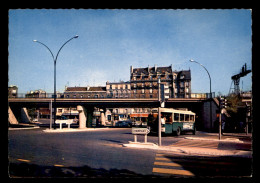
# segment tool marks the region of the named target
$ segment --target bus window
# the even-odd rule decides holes
[[[179,114],[178,113],[174,113],[174,120],[175,122],[179,122]]]
[[[193,122],[194,122],[194,118],[195,120],[194,115],[190,115],[190,121]]]
[[[184,114],[180,114],[180,120],[181,122],[184,121]]]
[[[189,122],[189,114],[185,114],[185,122]]]

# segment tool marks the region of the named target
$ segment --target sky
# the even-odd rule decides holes
[[[37,40],[48,46],[55,56],[62,45],[71,38],[78,34],[78,39],[73,39],[62,48],[57,59],[57,91],[64,92],[65,86],[105,86],[107,82],[130,81],[130,66],[137,68],[157,65],[159,67],[172,65],[173,70],[191,70],[191,87],[192,93],[209,93],[209,78],[207,72],[199,64],[188,62],[191,58],[206,67],[211,77],[213,93],[227,95],[232,84],[231,76],[239,73],[242,67],[246,63],[248,69],[251,69],[252,61],[252,29],[251,9],[201,10],[186,9],[182,10],[116,10],[107,9],[103,10],[85,9],[52,10],[46,9],[9,9],[8,42],[8,85],[17,85],[19,93],[25,93],[31,90],[42,89],[49,93],[53,93],[54,77],[54,61],[48,49],[33,40]],[[244,92],[252,89],[252,73],[240,79],[240,87]]]

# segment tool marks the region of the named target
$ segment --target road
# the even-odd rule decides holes
[[[185,155],[180,153],[164,152],[156,150],[128,148],[121,146],[129,141],[133,141],[133,136],[130,128],[113,128],[86,132],[54,133],[47,133],[43,132],[43,128],[28,130],[13,130],[8,132],[8,139],[9,175],[12,177],[109,177],[169,177],[224,176],[251,176],[251,159],[245,158]],[[171,136],[162,137],[162,145],[168,145],[181,144],[185,146],[189,146],[188,140],[183,138],[191,135],[184,135],[179,137]],[[197,146],[208,148],[226,147],[223,144],[213,143],[206,144],[202,142],[198,142]],[[148,137],[148,142],[157,143],[157,137],[152,135]],[[137,141],[144,141],[143,137],[139,136]]]

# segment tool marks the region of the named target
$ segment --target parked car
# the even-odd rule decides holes
[[[132,127],[132,121],[119,121],[114,125],[117,127]]]

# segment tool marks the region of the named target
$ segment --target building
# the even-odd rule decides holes
[[[18,96],[18,87],[14,85],[10,85],[8,88],[8,98],[17,98]]]
[[[64,96],[64,98],[106,98],[106,87],[99,86],[97,87],[65,87]]]
[[[173,71],[173,98],[191,98],[191,75],[190,70],[184,70],[180,71]]]
[[[158,86],[158,80],[160,79],[161,84],[164,85],[164,94],[165,98],[191,98],[191,77],[190,70],[172,71],[172,65],[167,67],[158,67],[155,65],[154,67],[140,68],[134,68],[130,65],[130,76],[131,96],[134,98],[158,98],[159,87]]]
[[[129,98],[131,95],[131,91],[130,82],[122,82],[124,81],[118,82],[114,82],[112,83],[108,81],[106,83],[106,92],[107,98]]]
[[[46,92],[40,89],[38,90],[27,92],[27,94],[25,96],[25,98],[46,98],[47,96]]]

